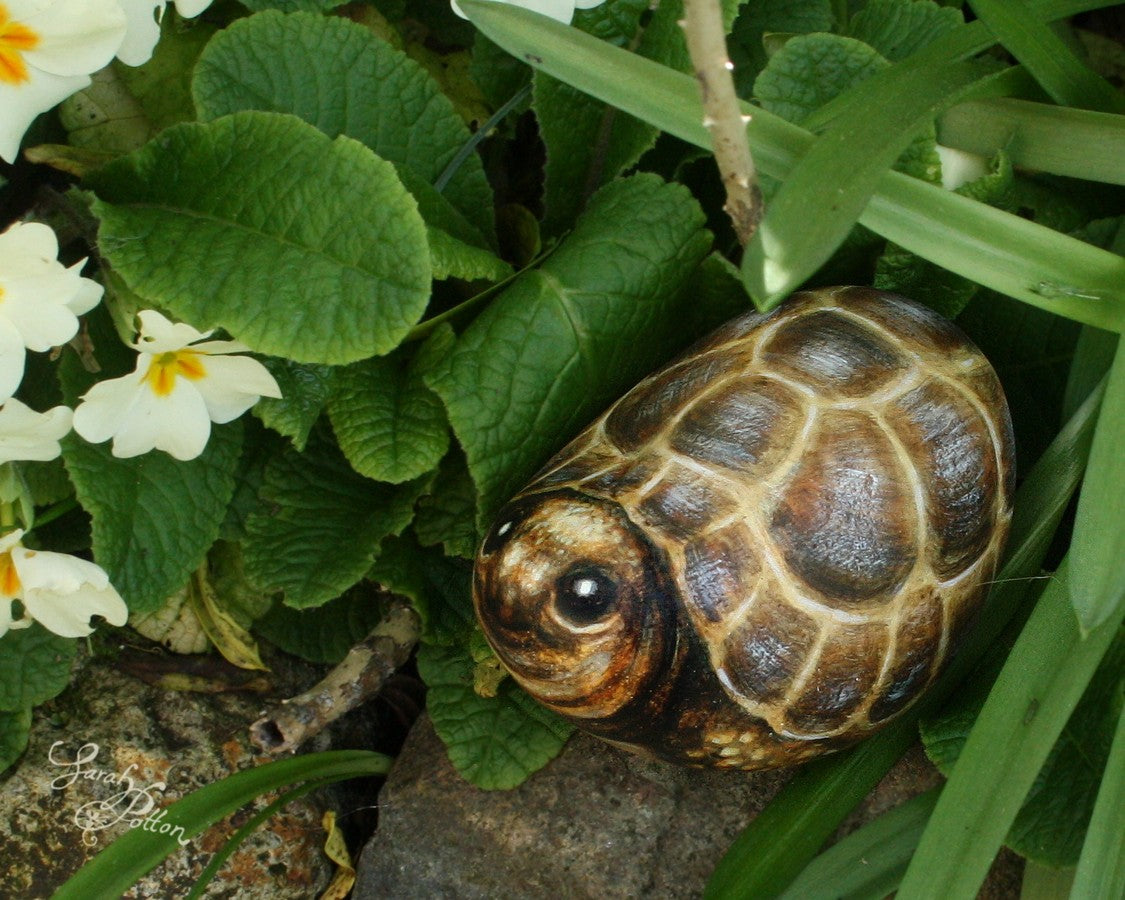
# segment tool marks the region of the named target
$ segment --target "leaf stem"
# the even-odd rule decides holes
[[[704,111],[703,124],[710,134],[715,157],[727,195],[724,209],[730,217],[740,243],[745,247],[755,232],[762,217],[762,196],[746,133],[750,117],[742,112],[733,82],[731,62],[727,50],[719,0],[684,0],[685,17],[681,23],[700,89]]]
[[[528,97],[531,91],[531,82],[522,87],[489,118],[461,147],[435,181],[433,187],[440,194],[464,163],[478,146],[503,119]]]
[[[46,511],[36,517],[35,524],[37,527],[42,526],[59,518],[77,507],[78,503],[76,497],[70,497],[50,506],[46,510]],[[0,527],[4,527],[4,523],[0,520]]]

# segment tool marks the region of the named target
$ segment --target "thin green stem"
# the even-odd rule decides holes
[[[55,520],[75,509],[79,505],[75,497],[71,497],[47,507],[45,511],[36,516],[35,525],[42,526]]]
[[[530,95],[531,87],[530,81],[498,109],[470,138],[458,151],[435,181],[434,187],[437,192],[441,193],[459,169],[491,131]]]

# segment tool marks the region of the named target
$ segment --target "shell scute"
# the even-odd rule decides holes
[[[807,735],[840,730],[864,703],[878,680],[888,644],[887,628],[883,623],[863,624],[846,624],[831,632],[825,640],[816,663],[814,673],[805,689],[786,707],[785,722],[790,731]]]
[[[684,546],[684,564],[683,575],[686,588],[685,601],[708,622],[714,624],[728,620],[750,597],[761,571],[761,562],[754,550],[750,534],[742,523],[733,524],[690,540]]]
[[[884,721],[903,709],[929,681],[937,649],[943,643],[942,634],[946,625],[943,605],[934,588],[928,585],[916,591],[904,606],[905,613],[897,627],[892,655],[883,684],[869,711],[870,720],[874,723]]]
[[[869,394],[900,377],[906,370],[908,361],[887,338],[858,321],[836,310],[824,309],[782,323],[761,349],[761,358],[770,370],[783,374],[826,395],[853,397]]]
[[[707,393],[691,406],[671,430],[670,443],[673,450],[704,463],[738,471],[746,478],[759,472],[766,474],[786,456],[799,435],[807,415],[806,405],[796,391],[773,378],[762,375],[751,375],[725,382]]]
[[[815,619],[775,599],[768,590],[763,590],[760,602],[754,604],[745,620],[732,631],[723,643],[718,670],[725,687],[739,700],[760,703],[774,703],[784,698],[791,684],[807,663],[820,635],[820,626]]]
[[[735,511],[735,502],[723,485],[707,478],[699,471],[674,463],[669,466],[660,479],[646,489],[636,508],[640,518],[651,526],[680,540],[689,539],[717,520]]]
[[[914,565],[919,541],[911,482],[886,435],[871,417],[854,411],[828,411],[794,474],[785,486],[770,523],[781,555],[798,578],[832,605],[849,609],[861,604],[889,602]]]

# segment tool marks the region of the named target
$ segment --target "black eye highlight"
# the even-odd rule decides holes
[[[618,585],[602,568],[592,565],[584,565],[573,568],[557,580],[555,604],[558,611],[565,618],[579,626],[592,624],[604,618],[616,607],[618,596]]]

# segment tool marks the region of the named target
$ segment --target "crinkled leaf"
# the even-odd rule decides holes
[[[252,109],[292,113],[332,137],[343,134],[361,142],[385,159],[410,168],[430,185],[436,180],[471,134],[449,101],[423,67],[358,24],[339,18],[302,13],[287,15],[269,11],[232,24],[210,43],[195,71],[193,92],[200,117],[205,120],[240,110]],[[479,158],[474,154],[464,161],[443,192],[453,205],[486,236],[493,233],[493,198]]]
[[[469,559],[474,558],[479,539],[475,524],[476,490],[463,453],[458,449],[445,457],[429,493],[420,499],[413,527],[420,542],[428,546],[441,544],[448,555]]]
[[[447,354],[455,341],[452,329],[437,329],[411,360],[405,348],[389,356],[372,358],[339,370],[328,406],[329,416],[341,449],[356,472],[376,480],[399,483],[415,478],[435,468],[449,447],[449,431],[441,401],[424,383],[422,377],[428,365]]]
[[[255,12],[270,10],[275,10],[283,12],[306,11],[315,11],[325,12],[342,5],[348,0],[239,0],[242,5]]]
[[[430,249],[434,280],[455,278],[467,281],[482,279],[494,282],[500,281],[512,274],[512,267],[490,251],[461,241],[437,227],[427,227],[427,237]]]
[[[242,542],[247,576],[265,590],[283,590],[286,604],[298,608],[319,606],[338,596],[361,579],[379,552],[379,545],[386,536],[399,533],[412,521],[414,501],[425,487],[425,479],[396,486],[372,481],[356,473],[327,437],[314,430],[303,453],[291,448],[273,458],[267,466],[260,491],[258,508],[248,516]]]
[[[1059,867],[1071,866],[1077,862],[1125,698],[1125,633],[1110,648],[1029,791],[1008,835],[1007,844],[1020,854],[1044,864]],[[947,777],[955,764],[986,697],[989,683],[985,682],[959,699],[938,716],[922,721],[921,732],[927,755]]]
[[[479,697],[473,690],[474,661],[466,650],[425,643],[418,651],[418,670],[427,685],[427,709],[436,731],[445,744],[453,765],[463,777],[483,789],[508,789],[516,786],[556,756],[573,729],[560,718],[536,704],[510,680],[504,681],[495,697]]]
[[[128,622],[129,626],[143,636],[162,645],[172,653],[181,654],[204,653],[211,645],[199,618],[189,602],[187,585],[166,598],[161,606],[147,613],[130,615]]]
[[[67,98],[58,108],[59,120],[68,133],[70,145],[78,149],[112,157],[131,152],[143,145],[153,134],[153,126],[142,107],[113,67],[107,67],[92,75],[90,85]]]
[[[871,46],[887,59],[893,62],[906,58],[964,22],[964,17],[960,10],[949,6],[942,6],[926,0],[871,0],[851,18],[847,34]]]
[[[206,577],[196,575],[189,585],[188,600],[207,637],[224,658],[233,665],[248,670],[268,670],[261,660],[257,644],[253,637],[225,607],[224,603]]]
[[[174,125],[142,150],[101,170],[90,180],[100,199],[93,205],[100,219],[99,242],[102,252],[133,290],[201,329],[225,327],[235,338],[264,353],[310,363],[345,363],[392,350],[419,319],[429,298],[431,267],[423,222],[392,166],[349,137],[330,138],[290,115],[243,111],[205,124]]]
[[[309,433],[324,409],[332,392],[337,369],[326,365],[304,364],[276,357],[265,357],[262,361],[278,383],[282,396],[278,398],[263,398],[253,407],[253,413],[264,425],[289,438],[298,450],[304,449]]]
[[[767,33],[802,34],[830,31],[835,21],[831,0],[756,0],[743,4],[734,22],[728,42],[734,69],[736,87],[740,96],[746,97],[751,94],[755,79],[769,60],[762,40]]]
[[[73,491],[61,458],[46,462],[22,462],[13,464],[18,467],[19,474],[30,491],[34,504],[40,507],[55,503],[71,495]]]
[[[383,610],[371,595],[371,588],[359,585],[316,609],[294,609],[282,603],[275,604],[268,613],[254,623],[253,632],[286,652],[316,663],[333,665],[341,661],[352,646],[364,639],[383,617]]]
[[[55,635],[36,622],[26,629],[9,630],[0,640],[0,710],[17,713],[55,697],[67,686],[77,646],[76,641]]]
[[[29,706],[13,711],[0,710],[0,774],[14,764],[24,752],[28,743],[32,719],[32,708]]]
[[[685,189],[646,175],[613,183],[597,194],[575,229],[540,269],[525,273],[475,320],[462,336],[444,365],[426,379],[444,402],[480,493],[480,515],[487,516],[517,488],[545,458],[613,399],[693,335],[684,334],[682,313],[689,301],[681,292],[709,247],[700,211]]]

